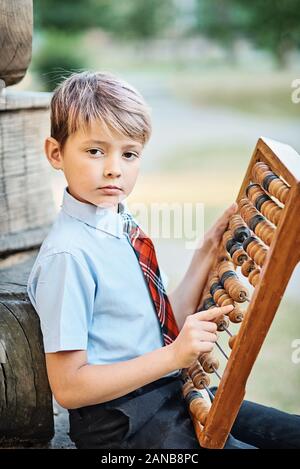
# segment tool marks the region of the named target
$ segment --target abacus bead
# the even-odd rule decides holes
[[[202,425],[206,425],[205,424],[210,407],[209,403],[203,398],[198,398],[192,399],[189,405],[189,408],[193,416],[198,420],[199,420]]]
[[[253,260],[252,259],[248,259],[246,262],[245,261],[241,267],[241,271],[244,276],[248,277],[251,271],[255,269],[255,264]]]
[[[201,389],[203,389],[206,385],[206,387],[209,386],[210,382],[210,379],[207,374],[203,373],[199,374],[198,374],[193,378],[193,382],[196,388]]]
[[[236,323],[240,323],[243,319],[243,312],[240,310],[236,308],[230,312],[228,316],[231,322]]]
[[[234,345],[236,339],[236,335],[234,335],[230,337],[228,343],[230,348],[232,349]]]
[[[224,331],[224,325],[227,329],[229,325],[229,322],[226,316],[224,315],[223,315],[216,320],[217,328],[218,331]]]
[[[184,398],[186,398],[187,394],[194,388],[194,386],[192,382],[193,381],[189,381],[185,383],[184,383],[182,387],[182,393]]]

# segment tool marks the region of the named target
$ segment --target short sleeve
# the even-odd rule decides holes
[[[46,353],[64,350],[87,349],[88,333],[89,325],[92,319],[94,303],[95,283],[87,268],[83,267],[75,257],[70,252],[60,252],[53,254],[47,255],[38,262],[33,272],[31,272],[27,286],[27,291],[32,304],[39,315],[44,345],[44,349]]]

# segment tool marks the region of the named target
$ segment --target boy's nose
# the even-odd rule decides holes
[[[119,170],[115,168],[109,168],[104,170],[104,175],[107,177],[119,177],[121,174],[120,170]]]
[[[120,164],[118,160],[119,159],[111,159],[107,161],[105,166],[104,169],[104,175],[106,176],[110,176],[117,177],[121,175],[121,171]]]

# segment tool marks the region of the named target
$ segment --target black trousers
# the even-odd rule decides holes
[[[69,409],[70,437],[78,449],[186,449],[200,449],[199,443],[195,435],[194,428],[184,399],[181,391],[182,385],[179,378],[168,377],[160,379],[126,395],[108,402],[74,409]],[[286,448],[300,448],[300,416],[291,414],[245,400],[242,405],[234,425],[225,445],[225,449]],[[210,388],[214,394],[217,388]]]

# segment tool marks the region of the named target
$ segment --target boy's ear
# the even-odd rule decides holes
[[[54,138],[52,137],[47,137],[45,140],[44,147],[45,153],[48,160],[52,166],[54,168],[58,170],[63,169],[63,160],[59,142]]]

